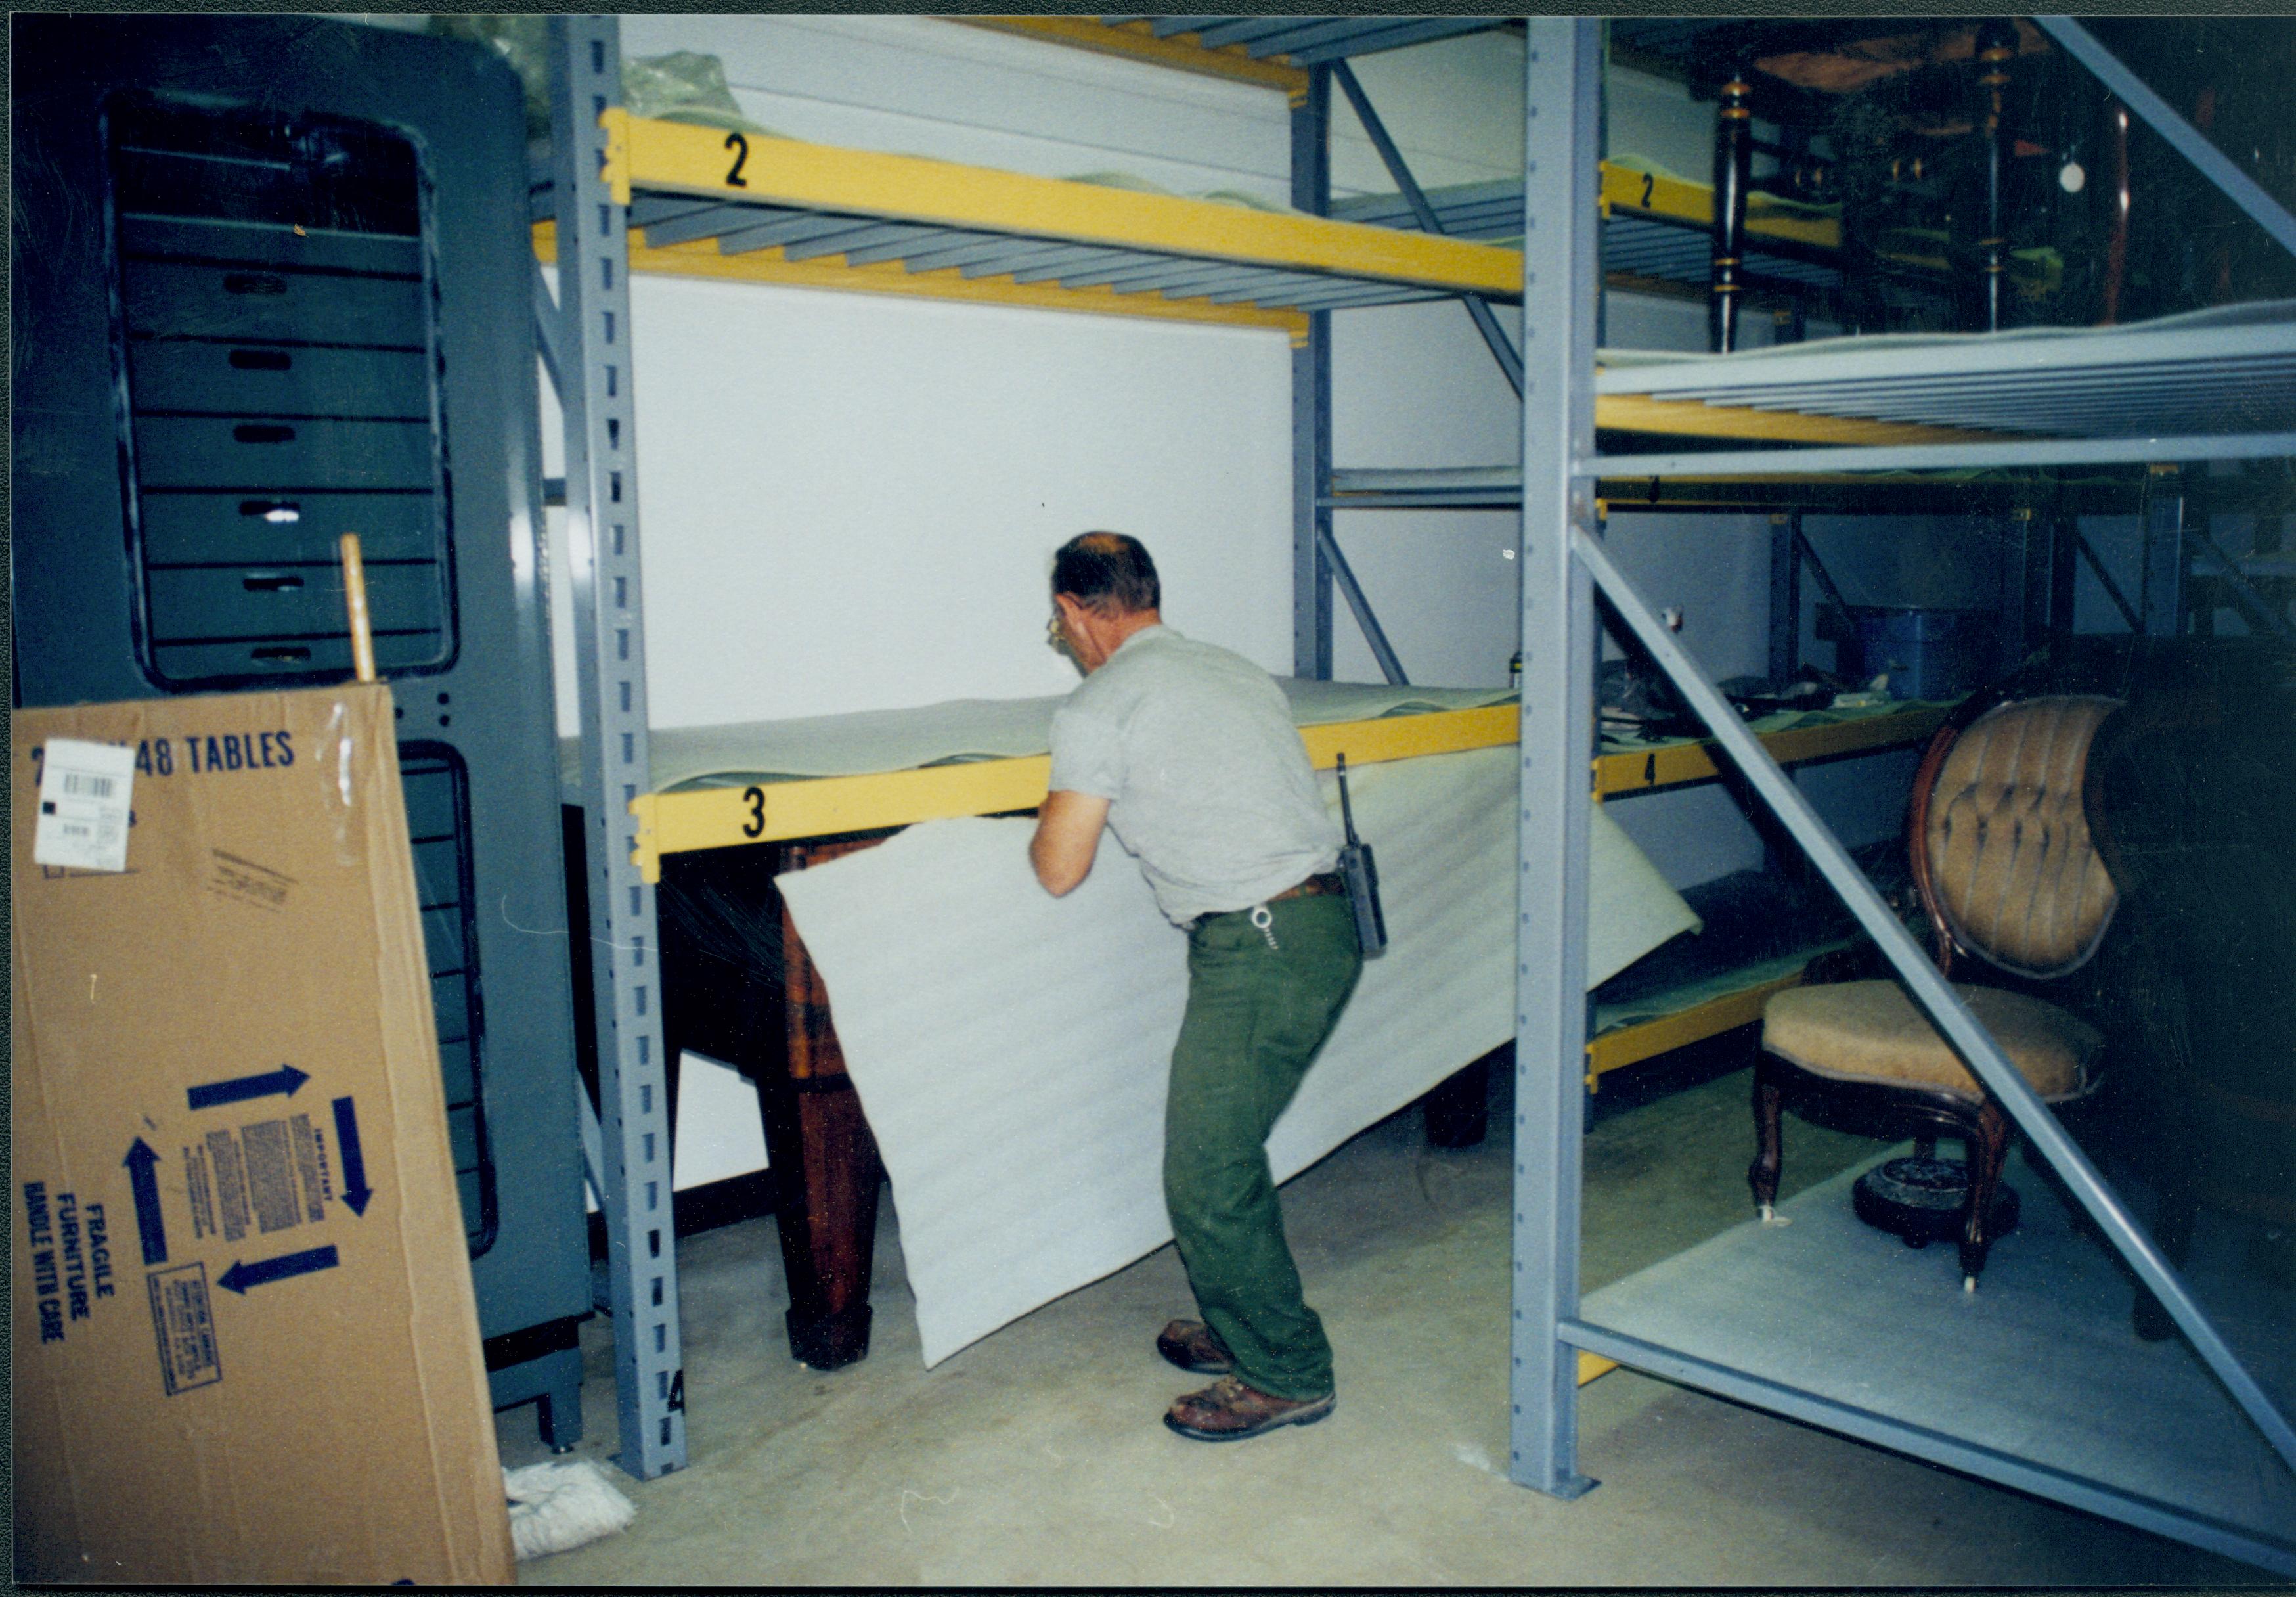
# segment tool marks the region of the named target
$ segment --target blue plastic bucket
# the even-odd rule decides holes
[[[1999,616],[1991,611],[1859,605],[1851,612],[1857,630],[1857,667],[1848,673],[1864,679],[1887,674],[1889,693],[1893,699],[1952,699],[1979,686],[1995,671],[1999,653]]]

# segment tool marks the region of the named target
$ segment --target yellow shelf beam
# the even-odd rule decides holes
[[[1033,810],[1043,801],[1050,772],[1047,755],[932,766],[911,770],[687,789],[641,795],[628,807],[639,823],[633,860],[647,882],[659,882],[662,855],[905,826],[930,819]],[[1513,744],[1519,737],[1519,708],[1512,703],[1480,708],[1309,726],[1300,732],[1315,769],[1331,770],[1342,752],[1354,766]],[[1764,739],[1782,763],[1914,740],[1932,730],[1945,714],[1940,708],[1923,706],[1898,713],[1769,736]],[[1684,743],[1640,753],[1607,756],[1595,761],[1596,796],[1704,779],[1716,774],[1711,743]]]
[[[859,151],[640,118],[612,108],[601,118],[609,136],[607,179],[620,199],[636,189],[831,211],[1199,259],[1316,272],[1513,300],[1522,292],[1520,252],[1437,235],[1002,171],[916,157]]]
[[[1711,227],[1713,212],[1712,189],[1707,185],[1658,173],[1637,170],[1604,161],[1601,167],[1601,202],[1606,214],[1625,211],[1702,227]],[[1745,226],[1748,235],[1832,251],[1841,248],[1840,223],[1833,217],[1812,214],[1802,208],[1777,203],[1766,195],[1751,195]]]
[[[1916,741],[1934,731],[1949,712],[1942,705],[1914,705],[1893,712],[1825,725],[1764,734],[1761,740],[1778,763],[1788,764]],[[1601,756],[1595,761],[1595,794],[1598,798],[1707,780],[1718,774],[1718,745],[1710,740],[1664,744],[1647,750],[1624,752]]]
[[[633,860],[647,882],[659,882],[661,855],[903,826],[930,819],[1031,810],[1042,803],[1048,786],[1049,756],[1039,755],[943,765],[899,771],[682,790],[639,796],[629,808],[640,824]],[[1300,731],[1314,767],[1331,770],[1342,752],[1355,766],[1511,743],[1518,737],[1518,709],[1511,703],[1485,708],[1311,726]]]
[[[1596,1090],[1602,1075],[1759,1020],[1768,996],[1800,984],[1804,973],[1797,972],[1736,992],[1726,994],[1685,1010],[1605,1033],[1588,1043],[1587,1081],[1589,1091]]]
[[[950,16],[947,21],[1041,39],[1158,65],[1283,90],[1295,103],[1305,99],[1309,74],[1281,56],[1255,60],[1241,45],[1209,48],[1193,31],[1159,39],[1146,21],[1111,25],[1081,16]]]

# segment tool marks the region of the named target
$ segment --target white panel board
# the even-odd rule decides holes
[[[1086,882],[1065,900],[1048,897],[1029,870],[1029,820],[974,819],[922,824],[867,851],[778,878],[799,928],[827,985],[844,1055],[889,1170],[928,1365],[1043,1303],[1120,1267],[1169,1239],[1160,1193],[1161,1123],[1169,1051],[1185,1005],[1185,938],[1160,917],[1135,863],[1106,836]],[[1390,947],[1371,962],[1339,1026],[1267,1143],[1277,1180],[1286,1179],[1514,1033],[1515,751],[1501,748],[1367,767],[1350,777],[1358,827],[1377,849]],[[1595,914],[1588,952],[1590,984],[1694,923],[1686,907],[1598,811],[1589,843]]]

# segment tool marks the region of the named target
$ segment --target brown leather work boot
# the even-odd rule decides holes
[[[1336,1393],[1308,1400],[1291,1400],[1262,1393],[1230,1374],[1206,1389],[1175,1399],[1165,1417],[1166,1426],[1182,1436],[1202,1441],[1249,1439],[1285,1425],[1314,1423],[1333,1412]]]
[[[1215,1331],[1203,1322],[1191,1320],[1176,1320],[1168,1323],[1156,1339],[1156,1350],[1167,1361],[1183,1370],[1194,1373],[1227,1374],[1235,1369],[1232,1353]]]

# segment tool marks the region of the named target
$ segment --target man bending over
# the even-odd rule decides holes
[[[1171,1226],[1202,1321],[1173,1321],[1157,1338],[1158,1352],[1182,1369],[1222,1379],[1171,1404],[1164,1420],[1178,1435],[1203,1441],[1240,1439],[1324,1418],[1335,1405],[1331,1349],[1318,1316],[1306,1304],[1286,1237],[1264,1142],[1337,1019],[1362,967],[1352,914],[1335,867],[1342,837],[1324,805],[1283,693],[1265,670],[1230,651],[1185,638],[1160,623],[1159,578],[1145,547],[1128,535],[1095,531],[1070,540],[1054,556],[1053,636],[1086,674],[1054,716],[1050,786],[1029,850],[1038,880],[1055,896],[1070,892],[1089,872],[1103,823],[1137,860],[1164,915],[1189,934],[1189,998],[1171,1060],[1163,1174]]]

